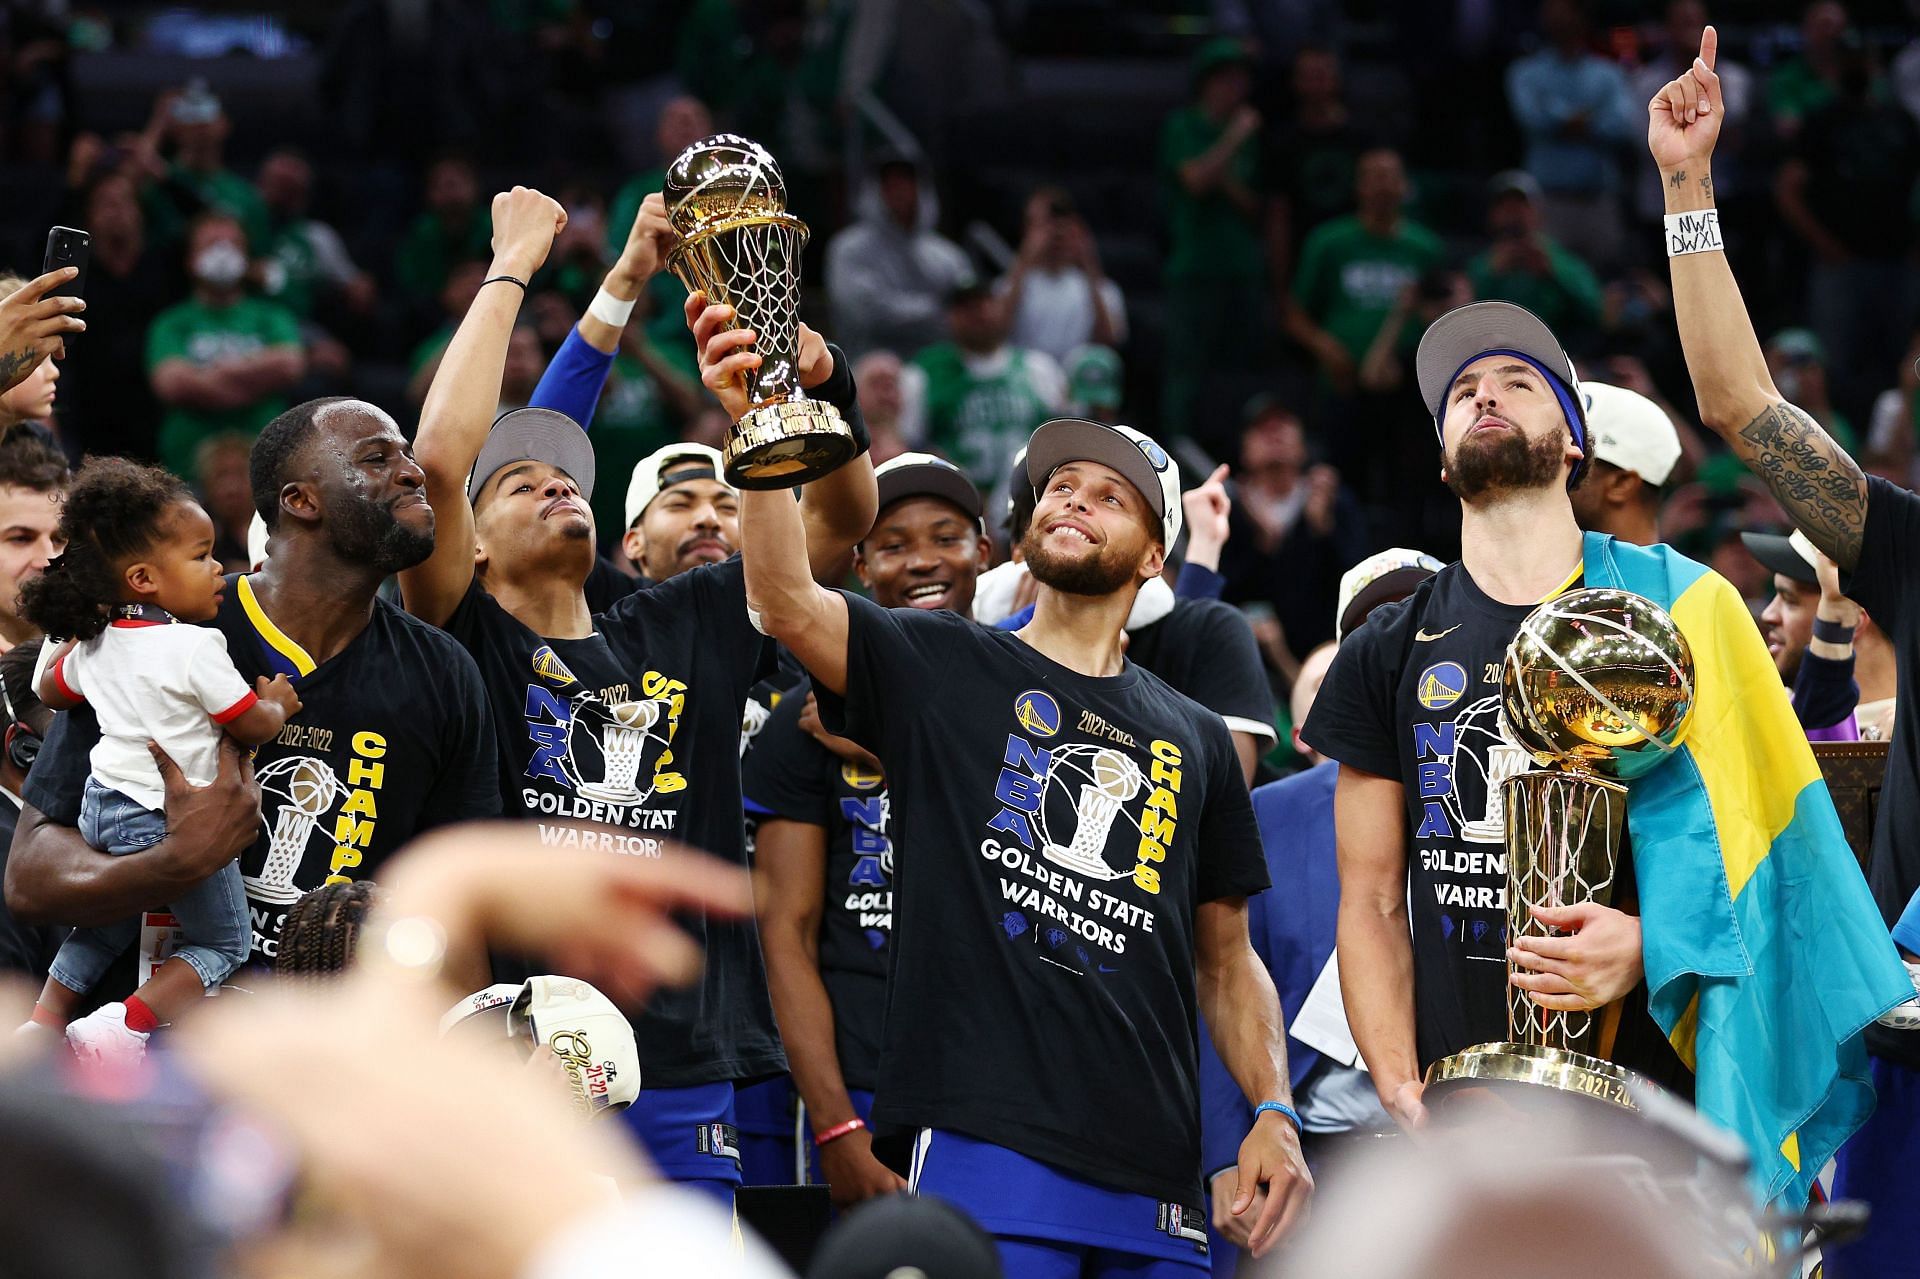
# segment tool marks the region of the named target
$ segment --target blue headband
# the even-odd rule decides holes
[[[1494,348],[1479,353],[1462,363],[1448,380],[1441,404],[1435,407],[1434,416],[1437,440],[1444,451],[1444,422],[1446,397],[1467,367],[1480,360],[1495,355],[1510,356],[1521,361],[1542,375],[1558,401],[1573,440],[1581,454],[1581,460],[1575,464],[1569,476],[1568,487],[1573,487],[1584,473],[1589,459],[1586,426],[1575,395],[1564,379],[1525,353],[1505,348]]]

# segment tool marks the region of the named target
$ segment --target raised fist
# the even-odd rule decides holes
[[[566,225],[567,213],[559,202],[535,189],[515,185],[512,190],[494,195],[491,208],[493,231],[494,269],[526,280],[544,264],[556,236]]]

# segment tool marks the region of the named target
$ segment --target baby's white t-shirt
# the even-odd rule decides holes
[[[209,785],[216,776],[221,728],[256,704],[257,694],[229,659],[225,636],[217,629],[187,624],[115,621],[99,637],[77,644],[54,669],[63,689],[93,706],[102,735],[89,756],[93,778],[152,810],[163,810],[165,790],[147,743],[155,740],[194,785]]]

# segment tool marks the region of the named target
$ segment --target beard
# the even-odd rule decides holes
[[[1556,432],[1536,439],[1528,439],[1516,425],[1510,429],[1490,434],[1470,433],[1457,443],[1451,456],[1446,458],[1446,483],[1459,499],[1469,502],[1490,493],[1546,487],[1558,482],[1564,458],[1565,438]]]
[[[431,529],[423,532],[401,523],[390,508],[384,504],[356,496],[349,496],[333,505],[329,512],[332,544],[343,559],[365,563],[383,573],[395,573],[421,564],[433,553],[434,539]]]
[[[1024,559],[1033,577],[1042,584],[1067,594],[1094,597],[1111,595],[1136,579],[1139,565],[1123,562],[1110,542],[1094,554],[1078,557],[1056,552],[1046,546],[1039,522],[1032,522],[1021,542]]]

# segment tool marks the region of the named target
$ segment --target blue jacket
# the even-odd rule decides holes
[[[1274,888],[1249,900],[1249,927],[1253,948],[1271,971],[1287,1023],[1291,1025],[1335,948],[1339,893],[1334,822],[1334,794],[1339,768],[1329,762],[1255,789],[1251,795]],[[1201,1039],[1201,1092],[1204,1172],[1208,1175],[1237,1162],[1237,1150],[1252,1125],[1252,1109],[1220,1060],[1203,1028]],[[1322,1055],[1289,1037],[1287,1044],[1290,1084],[1296,1088]]]

